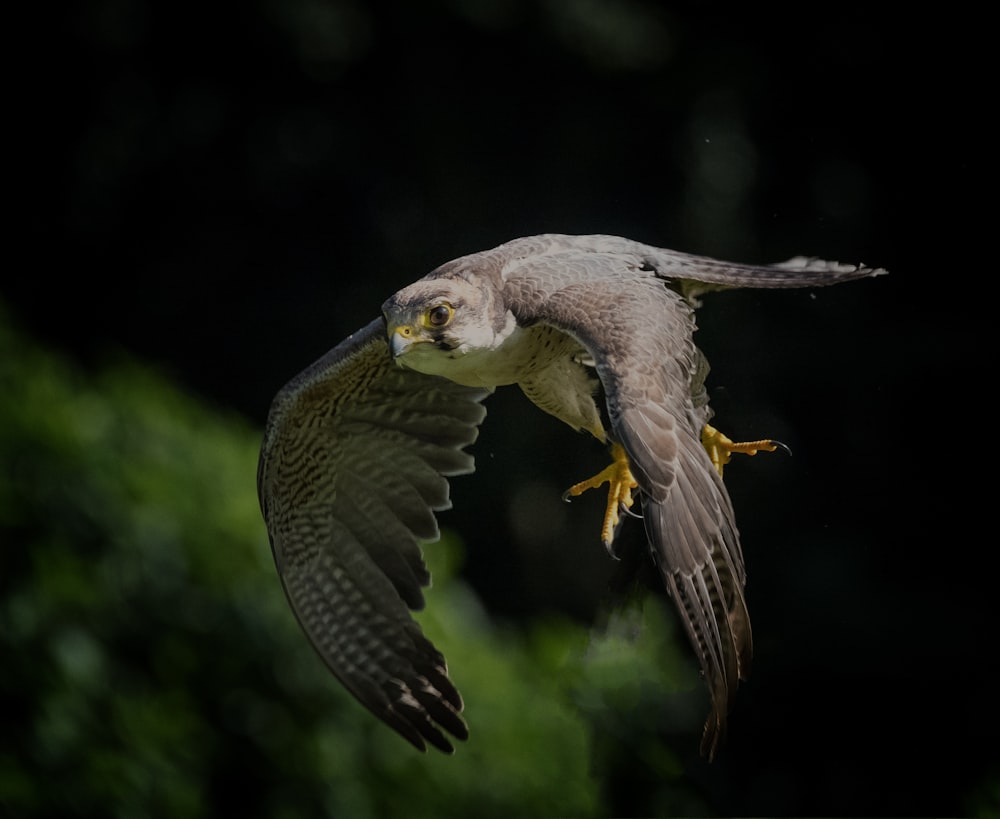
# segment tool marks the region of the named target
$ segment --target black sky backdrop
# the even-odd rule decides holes
[[[739,695],[724,756],[712,769],[691,765],[727,813],[963,814],[971,791],[999,772],[993,658],[997,620],[989,468],[991,349],[983,341],[992,320],[974,243],[976,192],[984,187],[977,75],[958,25],[831,6],[780,15],[694,3],[599,2],[266,0],[232,7],[117,0],[73,5],[39,21],[17,94],[27,102],[14,130],[17,224],[0,297],[37,337],[94,366],[123,348],[207,399],[263,425],[270,400],[284,381],[373,316],[387,295],[451,258],[533,232],[612,233],[667,247],[746,262],[778,261],[802,253],[887,267],[892,275],[821,291],[728,293],[707,296],[697,339],[714,365],[710,383],[719,426],[735,438],[781,438],[795,453],[737,461],[727,472],[747,558],[756,647],[754,676]],[[560,504],[562,489],[601,466],[605,454],[505,390],[492,399],[476,452],[478,475],[454,483],[455,510],[442,518],[468,539],[465,573],[495,615],[518,621],[553,609],[586,620],[596,614],[611,571],[597,536],[600,503]]]

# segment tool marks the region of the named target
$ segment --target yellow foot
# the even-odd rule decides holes
[[[617,443],[613,443],[611,447],[612,463],[598,474],[569,488],[563,495],[564,500],[569,501],[571,497],[575,497],[590,489],[598,488],[605,483],[609,483],[609,493],[602,531],[602,541],[613,557],[612,546],[615,532],[620,520],[620,511],[628,512],[635,501],[632,492],[638,485],[630,470],[627,456],[623,447]]]
[[[780,447],[790,454],[790,449],[781,442],[767,439],[748,442],[735,443],[722,433],[707,423],[701,435],[701,440],[718,472],[722,476],[724,467],[729,461],[733,453],[742,453],[753,456],[759,451],[773,452]]]

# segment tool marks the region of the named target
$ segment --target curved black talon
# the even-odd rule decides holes
[[[787,445],[782,442],[775,440],[771,439],[770,444],[776,447],[778,447],[785,451],[789,456],[793,456],[792,450]]]

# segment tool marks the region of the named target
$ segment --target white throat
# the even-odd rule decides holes
[[[423,373],[442,376],[462,385],[493,389],[497,387],[515,383],[521,378],[537,350],[533,340],[535,329],[517,326],[513,314],[508,313],[507,322],[498,334],[487,327],[465,337],[462,344],[453,350],[442,350],[430,344],[416,343],[397,360],[400,365]]]

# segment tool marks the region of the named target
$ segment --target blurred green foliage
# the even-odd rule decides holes
[[[452,756],[417,753],[354,702],[326,671],[297,627],[277,581],[256,499],[255,476],[259,431],[241,418],[206,406],[134,360],[117,360],[92,372],[34,344],[0,314],[0,640],[4,649],[0,685],[5,729],[0,745],[0,810],[16,815],[143,816],[596,816],[614,812],[702,812],[705,805],[682,784],[680,763],[660,738],[659,726],[673,726],[694,744],[702,708],[677,708],[696,681],[690,662],[677,650],[669,621],[655,601],[615,616],[600,637],[562,618],[535,623],[525,629],[494,622],[459,576],[461,545],[450,536],[426,550],[435,581],[421,624],[447,656],[466,703],[472,738]]]

